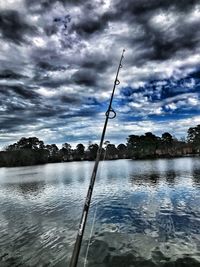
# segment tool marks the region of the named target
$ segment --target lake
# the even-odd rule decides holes
[[[150,160],[121,160],[101,162],[93,194],[92,202],[79,259],[79,266],[92,267],[106,267],[189,266],[200,266],[200,158],[191,158]],[[52,266],[61,267],[68,266],[76,236],[82,210],[94,162],[74,162],[50,164],[26,167],[8,168],[0,168],[0,267],[35,266],[39,267]]]

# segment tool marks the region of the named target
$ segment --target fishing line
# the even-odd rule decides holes
[[[87,261],[89,250],[91,244],[91,240],[93,232],[95,221],[96,219],[97,205],[96,203],[95,211],[92,224],[90,235],[88,243],[85,257],[84,262],[84,267],[86,267],[87,263]]]

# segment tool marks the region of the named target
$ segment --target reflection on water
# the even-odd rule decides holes
[[[170,159],[137,161],[125,160],[101,162],[98,176],[95,186],[92,202],[79,262],[79,266],[95,267],[168,266],[200,266],[200,158],[195,158]],[[93,165],[93,162],[71,162],[19,168],[0,168],[0,266],[68,266],[85,197]],[[91,230],[93,221],[95,222],[93,232]],[[89,250],[86,260],[86,252],[89,244]]]
[[[196,169],[194,169],[192,173],[193,181],[198,187],[200,184],[200,170]]]

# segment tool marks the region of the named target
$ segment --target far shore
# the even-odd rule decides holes
[[[93,161],[96,159],[97,153],[101,153],[100,160],[106,160],[129,159],[135,160],[156,159],[160,159],[164,158],[168,159],[182,157],[195,157],[200,155],[200,125],[196,125],[198,126],[189,128],[187,132],[188,134],[186,139],[181,139],[179,140],[168,132],[164,132],[160,137],[151,132],[147,132],[142,135],[137,135],[133,134],[128,136],[126,144],[121,143],[118,145],[113,144],[108,141],[104,141],[103,146],[99,147],[98,144],[89,142],[86,148],[82,143],[78,143],[74,149],[69,143],[62,144],[62,148],[59,149],[56,144],[45,144],[44,141],[40,140],[36,137],[23,137],[17,142],[7,146],[3,151],[0,151],[0,167],[10,167],[29,166],[50,163],[65,162],[88,161]]]
[[[184,155],[171,155],[159,156],[151,157],[153,156],[148,156],[137,158],[139,157],[131,158],[117,158],[101,159],[100,162],[104,161],[108,161],[127,160],[137,161],[150,160],[169,159],[183,158],[187,158],[189,157],[191,158],[196,157],[200,157],[200,155],[198,154],[188,154]],[[49,162],[32,164],[26,165],[28,164],[20,165],[0,166],[0,168],[11,168],[36,166],[49,164],[62,163],[79,162],[95,162],[95,159],[76,159],[74,160],[69,160],[61,161]]]

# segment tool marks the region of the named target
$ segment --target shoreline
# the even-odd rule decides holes
[[[184,155],[179,155],[171,156],[173,155],[162,156],[158,156],[154,157],[150,156],[146,157],[125,158],[117,158],[105,159],[101,159],[100,162],[105,161],[109,161],[126,160],[138,161],[147,160],[151,160],[168,159],[185,158],[189,158],[200,157],[200,155],[198,154],[188,154]],[[21,165],[1,166],[0,167],[1,168],[14,168],[23,167],[38,166],[43,165],[41,166],[48,164],[64,163],[73,162],[86,162],[84,161],[91,162],[95,162],[95,160],[84,159],[82,160],[69,160],[65,161],[49,162],[32,164],[26,165],[27,164]]]

